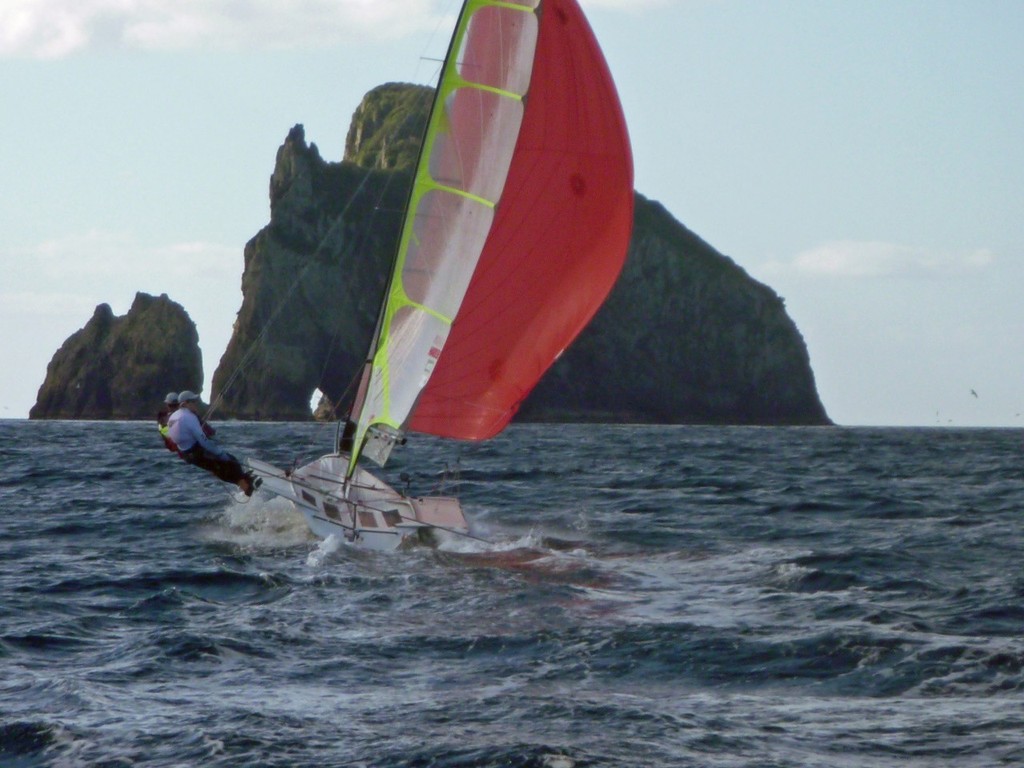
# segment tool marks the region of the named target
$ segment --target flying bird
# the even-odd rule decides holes
[[[978,397],[978,395],[974,389],[972,389],[971,388],[970,393],[973,397],[977,399]]]

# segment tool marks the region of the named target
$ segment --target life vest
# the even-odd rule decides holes
[[[169,436],[169,430],[168,419],[169,415],[168,411],[164,410],[157,415],[158,430],[164,442],[166,448],[170,451],[176,453],[180,453],[176,444]]]

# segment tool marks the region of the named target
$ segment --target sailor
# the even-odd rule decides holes
[[[158,429],[168,450],[172,452],[178,452],[178,447],[169,436],[169,421],[170,415],[178,409],[179,405],[178,393],[171,392],[166,395],[164,402],[164,407],[158,412],[157,417]],[[205,420],[201,420],[202,429],[206,437],[212,437],[216,434],[216,430],[209,424]]]
[[[172,452],[178,452],[177,446],[169,436],[169,429],[168,422],[170,415],[176,411],[179,406],[177,393],[171,392],[166,395],[164,402],[164,407],[158,412],[157,417],[158,430],[168,450]]]
[[[169,437],[177,445],[179,454],[185,462],[207,470],[223,481],[236,484],[247,496],[251,496],[256,484],[252,476],[244,471],[237,459],[219,446],[206,435],[197,412],[200,397],[192,391],[186,390],[178,394],[179,407],[169,418]]]

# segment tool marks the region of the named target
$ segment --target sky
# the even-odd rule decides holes
[[[1024,45],[1024,3],[1013,0],[581,0],[616,80],[633,143],[637,189],[781,296],[806,341],[820,396],[832,420],[845,426],[1024,426]],[[367,91],[390,80],[432,84],[458,9],[454,0],[0,0],[0,361],[0,418],[27,418],[54,352],[105,303],[122,316],[138,291],[171,296],[197,322],[206,376],[205,396],[239,308],[244,244],[269,221],[268,185],[277,148],[297,122],[326,159],[340,160],[351,115]]]

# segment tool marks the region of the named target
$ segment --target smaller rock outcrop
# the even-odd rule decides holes
[[[164,294],[156,297],[139,292],[126,316],[116,317],[108,304],[100,304],[86,325],[67,339],[49,363],[45,380],[29,415],[31,419],[140,419],[154,417],[167,392],[183,389],[201,390],[203,380],[202,358],[195,325],[183,308]]]

